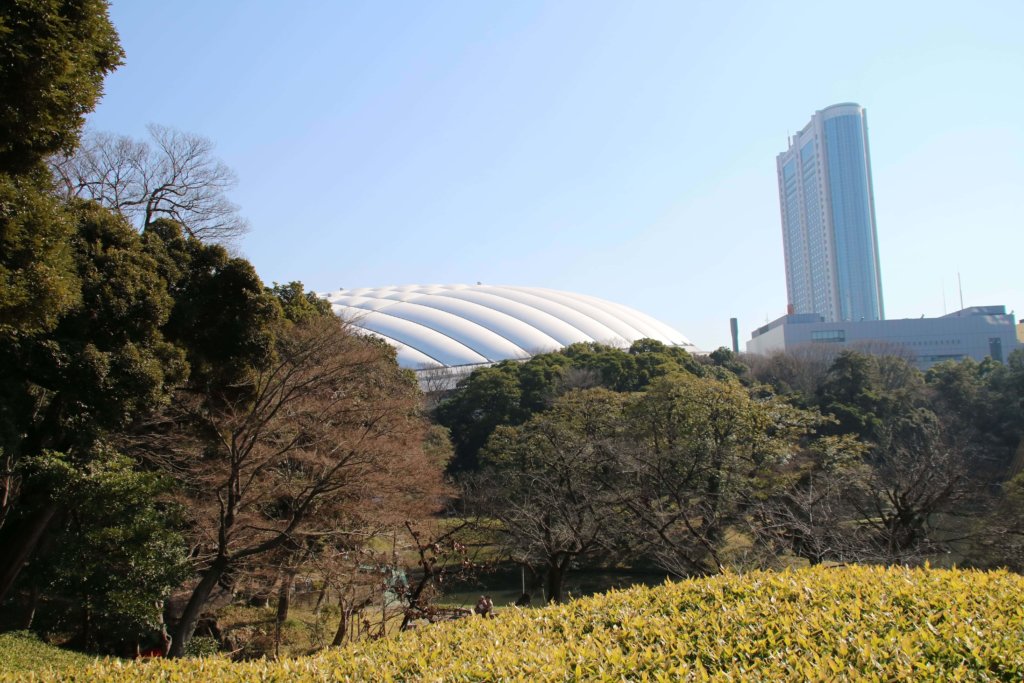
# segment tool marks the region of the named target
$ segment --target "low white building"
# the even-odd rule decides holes
[[[970,358],[980,361],[988,357],[1004,363],[1009,354],[1023,345],[1018,339],[1016,322],[1013,313],[1007,314],[1004,306],[976,306],[935,318],[825,322],[823,317],[816,314],[795,314],[784,316],[755,330],[746,345],[747,353],[766,355],[776,352],[785,352],[813,345],[825,345],[832,348],[847,347],[867,351],[899,352],[915,359],[917,366],[923,370],[942,361]]]

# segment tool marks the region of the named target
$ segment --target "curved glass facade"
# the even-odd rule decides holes
[[[848,103],[829,107],[816,113],[804,129],[790,140],[788,150],[778,157],[780,200],[786,257],[787,287],[790,307],[794,313],[817,313],[828,321],[849,320],[878,320],[884,318],[865,111],[859,105]]]
[[[863,115],[843,115],[827,119],[824,126],[831,209],[832,228],[835,243],[840,313],[841,320],[877,320],[882,318],[878,264],[867,149],[866,126]]]

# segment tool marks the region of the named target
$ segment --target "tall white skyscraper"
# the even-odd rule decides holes
[[[777,157],[777,165],[785,256],[788,300],[792,313],[817,313],[829,321],[882,320],[884,314],[865,110],[857,104],[844,102],[816,112],[803,130],[790,138],[788,149]]]

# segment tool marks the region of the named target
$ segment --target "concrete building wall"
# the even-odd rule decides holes
[[[1017,336],[1017,326],[1013,314],[1006,314],[1003,305],[970,308],[937,318],[930,318],[864,321],[828,322],[816,315],[795,315],[785,316],[755,331],[746,348],[747,352],[762,355],[816,345],[825,348],[857,348],[870,352],[896,352],[913,356],[918,367],[924,370],[941,361],[969,358],[980,361],[988,357],[1004,362],[1009,354],[1022,346]]]

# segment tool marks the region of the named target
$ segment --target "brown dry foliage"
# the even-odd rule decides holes
[[[380,533],[437,510],[443,495],[442,467],[423,445],[429,426],[420,410],[420,395],[414,379],[398,368],[388,347],[358,335],[332,316],[299,323],[281,323],[273,361],[217,395],[182,392],[180,399],[136,444],[136,450],[180,481],[193,532],[193,556],[201,577],[182,616],[182,622],[194,621],[217,583],[231,585],[241,573],[278,564],[284,559],[358,548]],[[187,641],[188,627],[180,635]]]

